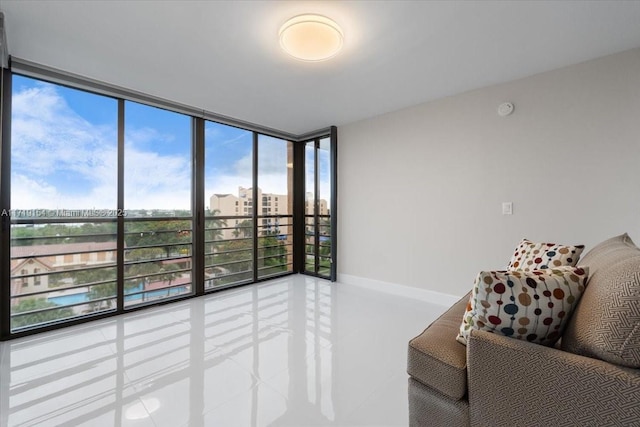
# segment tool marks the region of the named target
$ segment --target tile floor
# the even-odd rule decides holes
[[[407,342],[444,311],[445,307],[303,276],[290,277],[232,290],[0,344],[0,426],[230,426],[406,426],[408,422],[405,367]]]

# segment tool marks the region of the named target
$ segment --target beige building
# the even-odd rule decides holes
[[[270,231],[277,226],[280,228],[284,227],[292,221],[286,218],[277,218],[280,216],[292,215],[292,208],[288,195],[275,194],[271,193],[263,193],[259,187],[257,193],[258,193],[257,204],[253,199],[253,188],[238,187],[238,196],[227,194],[215,194],[210,197],[210,210],[216,212],[216,216],[229,217],[247,217],[253,215],[253,209],[256,208],[259,216],[264,216],[259,222],[260,232]],[[238,232],[234,227],[239,226],[244,221],[250,220],[250,218],[244,218],[232,219],[226,218],[227,229],[223,230],[223,239],[229,239],[235,237]],[[284,230],[285,234],[290,231]]]
[[[305,211],[305,215],[314,215],[313,202],[314,197],[312,192],[306,192]],[[327,201],[321,198],[318,202],[319,209],[318,214],[322,216],[329,214],[329,210]]]
[[[237,236],[238,231],[235,227],[251,218],[245,218],[254,214],[252,209],[256,208],[260,219],[258,224],[260,233],[270,231],[278,230],[284,234],[291,234],[292,230],[288,229],[291,222],[290,218],[283,218],[293,214],[292,199],[287,195],[268,193],[263,193],[259,187],[257,193],[257,205],[253,199],[253,189],[240,186],[238,190],[238,196],[230,194],[215,194],[210,197],[209,205],[210,211],[216,212],[216,216],[226,217],[227,228],[222,233],[223,239],[230,239]],[[305,211],[307,215],[313,215],[313,193],[307,193]],[[328,204],[326,200],[319,200],[319,215],[329,215]],[[236,219],[227,217],[245,217]]]
[[[24,246],[13,246],[11,252],[12,295],[25,294],[46,290],[50,288],[49,277],[48,273],[56,271],[62,271],[105,264],[114,264],[116,260],[116,242],[87,242],[85,243],[72,243]]]

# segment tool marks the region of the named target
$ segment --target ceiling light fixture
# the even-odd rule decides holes
[[[279,31],[280,40],[280,44],[283,50],[290,55],[300,60],[313,62],[326,60],[336,55],[341,50],[343,43],[343,34],[339,26],[332,20],[322,15],[310,14],[304,14],[292,18],[283,24]]]

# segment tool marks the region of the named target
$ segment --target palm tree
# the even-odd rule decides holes
[[[223,233],[222,229],[227,227],[227,223],[225,219],[214,218],[222,212],[217,209],[212,210],[214,211],[209,211],[209,215],[207,215],[207,231],[212,241],[213,240],[223,240]]]
[[[236,230],[241,230],[240,234],[241,232],[244,238],[248,238],[253,237],[253,221],[251,220],[244,220],[236,226]]]
[[[171,295],[170,294],[171,282],[180,275],[175,271],[179,268],[174,264],[168,264],[160,269],[161,274],[157,277],[163,282],[168,282],[166,286],[167,292],[167,296]]]

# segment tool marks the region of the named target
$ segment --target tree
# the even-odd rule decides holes
[[[278,240],[277,235],[278,231],[269,232],[263,232],[263,237],[259,238],[260,257],[264,257],[261,261],[265,267],[269,266],[273,267],[266,270],[264,270],[262,274],[270,274],[286,270],[286,261],[287,249],[284,241]]]
[[[90,301],[89,303],[90,311],[100,311],[112,308],[114,301],[116,297],[116,282],[112,282],[99,285],[91,286],[87,296]],[[101,301],[92,301],[104,298],[108,298],[110,297],[114,298]]]
[[[141,280],[146,281],[150,280],[146,276],[152,275],[159,272],[163,266],[158,262],[148,262],[144,263],[133,264],[128,266],[125,271],[125,276],[128,278],[133,279],[139,283]],[[129,285],[129,287],[137,287]]]
[[[87,296],[89,301],[110,297],[116,298],[116,271],[115,267],[108,267],[98,269],[84,270],[68,273],[73,280],[74,285],[79,286],[85,284],[89,284],[99,282],[109,282],[90,286]],[[113,300],[104,300],[106,301],[89,302],[90,311],[98,311],[111,308]]]
[[[169,282],[166,284],[167,292],[168,296],[170,291],[169,289],[173,280],[181,275],[175,271],[180,269],[177,265],[173,264],[168,264],[161,268],[160,271],[162,274],[155,277],[159,278],[163,282]]]
[[[210,240],[221,240],[223,237],[223,233],[222,229],[228,226],[226,219],[216,218],[222,211],[215,209],[213,211],[207,210],[206,217],[207,221],[206,226],[208,234],[207,239]]]
[[[253,220],[246,219],[239,223],[236,227],[236,231],[238,231],[239,235],[242,235],[242,237],[247,238],[253,237]]]
[[[98,242],[113,241],[116,231],[116,226],[115,222],[101,223],[94,223],[88,222],[79,226],[75,225],[57,224],[47,224],[41,227],[16,227],[12,228],[12,238],[16,240],[12,241],[12,246],[22,246],[34,244],[34,240],[30,238],[47,237],[46,241],[38,238],[35,242],[43,241],[48,244],[92,242]]]
[[[12,329],[23,327],[70,317],[74,316],[73,309],[62,307],[57,309],[36,313],[27,314],[20,316],[12,317],[11,322]],[[56,307],[56,304],[48,301],[44,298],[30,298],[28,299],[22,299],[17,305],[12,308],[12,314],[20,313],[49,308]]]
[[[163,250],[166,258],[170,257],[172,253],[179,252],[179,248],[186,246],[192,242],[191,224],[191,220],[167,220],[165,221],[132,221],[127,223],[125,239],[126,246],[129,248],[140,246],[161,245],[157,249]]]

